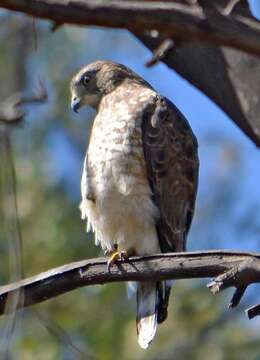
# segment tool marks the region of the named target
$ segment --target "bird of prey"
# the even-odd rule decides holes
[[[95,109],[96,113],[85,158],[81,183],[82,201],[80,207],[83,220],[87,218],[88,228],[95,232],[95,240],[110,257],[108,261],[110,266],[119,258],[124,257],[146,255],[157,253],[185,251],[187,234],[192,220],[197,189],[199,164],[197,150],[197,141],[187,121],[178,109],[166,98],[157,93],[151,85],[131,70],[123,65],[107,61],[97,61],[82,68],[71,80],[71,107],[76,113],[83,106],[88,105]],[[157,325],[166,319],[171,284],[167,281],[141,282],[137,284],[137,330],[139,346],[146,349],[154,337]]]

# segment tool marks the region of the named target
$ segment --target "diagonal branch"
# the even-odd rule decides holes
[[[115,0],[106,1],[100,0],[72,0],[68,1],[62,0],[30,0],[29,2],[17,0],[0,0],[0,7],[11,10],[25,13],[32,16],[50,20],[54,22],[57,26],[64,24],[89,25],[103,26],[113,28],[124,28],[136,32],[141,32],[155,29],[166,36],[181,39],[188,41],[205,41],[218,45],[227,46],[242,50],[253,54],[260,55],[260,27],[258,21],[252,18],[237,15],[227,16],[216,9],[213,11],[203,11],[202,7],[197,3],[189,5],[184,3],[156,1],[131,1],[127,0],[123,1]],[[209,4],[210,1],[203,1]]]
[[[215,292],[233,285],[238,288],[233,299],[233,307],[237,304],[242,296],[242,288],[244,291],[246,286],[254,282],[260,282],[260,254],[226,251],[206,251],[202,252],[178,253],[172,253],[133,258],[126,261],[121,261],[116,264],[109,270],[107,268],[107,260],[102,258],[86,260],[68,264],[62,266],[23,280],[4,286],[0,287],[0,314],[3,314],[8,296],[18,292],[24,294],[18,303],[18,309],[39,303],[75,289],[83,286],[123,281],[150,281],[170,279],[205,278],[218,276],[209,286],[210,287],[217,283],[218,287]],[[241,270],[240,274],[237,269]]]

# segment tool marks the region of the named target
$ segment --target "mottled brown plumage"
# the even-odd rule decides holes
[[[187,121],[174,105],[167,99],[158,94],[148,83],[123,65],[99,61],[82,68],[71,81],[72,107],[77,111],[82,105],[90,105],[97,110],[92,130],[88,151],[85,159],[81,185],[82,195],[81,211],[83,219],[88,218],[89,226],[95,231],[96,243],[100,243],[103,249],[108,252],[113,252],[115,246],[128,255],[145,255],[157,252],[184,251],[186,246],[186,239],[193,215],[198,181],[198,167],[197,142]],[[139,283],[137,290],[137,327],[139,344],[145,349],[155,336],[156,324],[164,321],[167,316],[167,308],[171,285],[167,282],[151,283]]]
[[[197,190],[199,163],[197,151],[197,141],[187,121],[181,113],[169,100],[158,95],[157,99],[153,102],[153,106],[145,113],[142,126],[143,132],[143,144],[147,170],[147,174],[153,195],[153,199],[160,212],[160,216],[156,223],[157,232],[160,244],[160,248],[162,252],[178,252],[185,251],[187,235],[190,227],[193,216]],[[165,292],[165,297],[159,302],[158,313],[158,323],[163,322],[167,317],[167,310],[170,291],[171,287],[166,285]]]

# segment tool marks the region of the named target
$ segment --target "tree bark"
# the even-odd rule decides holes
[[[209,289],[214,293],[231,286],[241,289],[254,282],[260,282],[260,254],[225,251],[206,251],[202,252],[171,253],[142,257],[134,258],[124,261],[119,261],[108,271],[107,264],[107,260],[102,258],[86,260],[68,264],[62,266],[23,280],[4,286],[0,288],[0,314],[4,313],[6,302],[9,296],[14,296],[18,291],[20,295],[17,308],[21,308],[36,304],[83,286],[123,281],[153,281],[171,279],[206,278],[217,276],[215,280],[209,284]]]
[[[260,55],[260,27],[258,21],[252,18],[241,16],[228,16],[220,12],[217,8],[210,5],[210,1],[204,1],[206,7],[202,7],[197,4],[193,5],[188,5],[176,2],[134,1],[124,1],[112,0],[108,1],[96,0],[72,0],[68,1],[56,0],[32,0],[28,1],[14,0],[0,0],[0,7],[11,10],[25,13],[32,16],[50,20],[59,25],[66,24],[103,26],[114,28],[124,28],[135,32],[155,29],[164,35],[188,41],[205,41],[218,45],[227,46],[242,50],[253,54]]]

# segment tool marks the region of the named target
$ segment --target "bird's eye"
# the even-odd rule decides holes
[[[82,83],[85,85],[87,85],[88,84],[90,80],[90,76],[88,75],[84,75],[82,79]]]

